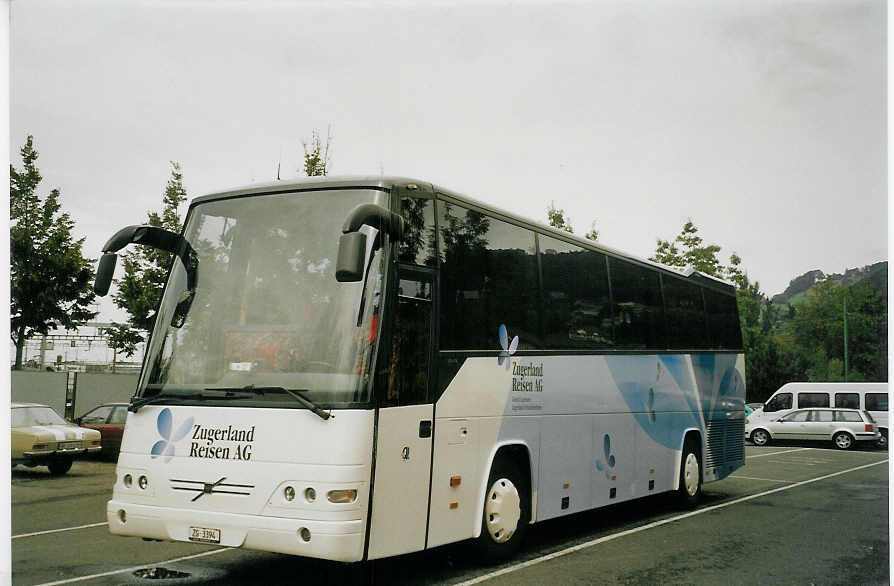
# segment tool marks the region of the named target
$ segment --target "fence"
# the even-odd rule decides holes
[[[112,402],[127,402],[134,393],[138,378],[137,374],[114,374],[35,372],[12,371],[11,380],[11,401],[16,402],[30,402],[46,404],[67,418],[74,418],[99,405]]]

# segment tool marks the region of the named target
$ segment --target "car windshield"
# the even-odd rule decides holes
[[[341,406],[368,401],[368,377],[376,331],[385,255],[374,244],[376,231],[365,225],[360,231],[367,234],[367,279],[359,282],[338,282],[334,275],[342,226],[350,211],[359,204],[372,203],[388,206],[386,193],[372,189],[347,189],[239,197],[199,203],[190,213],[183,235],[199,256],[195,296],[188,304],[187,275],[180,258],[176,259],[158,312],[140,385],[142,397],[178,397],[181,402],[205,400],[209,389],[244,389],[248,387],[279,387],[303,391],[305,397],[318,405]],[[247,405],[276,403],[290,407],[302,406],[282,393],[217,393],[214,399]]]
[[[67,422],[49,407],[13,407],[11,415],[11,427],[24,427],[40,425],[67,425]]]

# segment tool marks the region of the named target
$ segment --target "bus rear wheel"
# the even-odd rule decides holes
[[[481,534],[475,542],[475,549],[488,560],[498,561],[511,557],[519,548],[530,520],[530,500],[528,483],[522,476],[517,465],[509,458],[499,458],[492,466],[488,481],[482,513]]]
[[[681,460],[679,483],[677,492],[680,504],[686,507],[691,507],[696,505],[700,498],[702,490],[702,480],[701,465],[697,441],[690,437],[685,441]]]

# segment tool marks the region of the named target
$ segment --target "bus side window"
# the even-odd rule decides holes
[[[768,401],[764,409],[765,412],[773,412],[792,408],[792,401],[793,397],[792,393],[780,393]]]
[[[868,411],[888,411],[888,393],[865,393],[865,409]]]
[[[390,362],[384,404],[391,406],[413,405],[427,402],[428,388],[432,304],[431,299],[431,281],[411,278],[401,278],[399,284],[398,298],[391,335],[391,345]]]
[[[835,407],[842,408],[846,408],[859,409],[859,393],[835,393]]]
[[[829,393],[798,393],[798,408],[821,407],[830,407]]]
[[[437,267],[437,243],[434,216],[434,204],[432,199],[409,197],[404,197],[400,199],[401,209],[400,215],[405,219],[405,231],[399,243],[399,262]]]

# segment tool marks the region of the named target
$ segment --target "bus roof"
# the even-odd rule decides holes
[[[678,276],[697,281],[706,281],[722,288],[735,289],[735,285],[728,281],[690,268],[686,269],[661,264],[552,227],[548,225],[516,214],[484,202],[429,182],[401,176],[322,176],[309,177],[253,184],[197,197],[192,200],[190,207],[200,203],[213,200],[255,195],[285,193],[303,190],[351,188],[366,188],[388,190],[396,186],[402,186],[411,184],[431,186],[434,191],[456,201],[509,220],[513,223],[536,229],[553,237],[614,256],[652,267]]]

